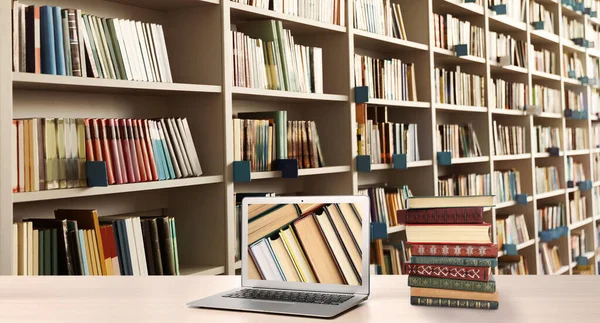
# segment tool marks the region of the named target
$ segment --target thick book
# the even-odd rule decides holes
[[[454,266],[446,265],[436,265],[422,264],[404,263],[403,272],[409,275],[413,275],[427,277],[431,277],[477,281],[488,282],[491,275],[491,268],[489,267]]]
[[[40,6],[31,5],[31,6],[26,7],[25,20],[26,56],[26,71],[29,73],[41,73],[41,50],[40,17]]]
[[[471,300],[457,299],[439,298],[427,297],[411,296],[411,305],[446,307],[468,308],[481,309],[491,309],[493,310],[498,309],[499,302],[495,301],[483,301]]]
[[[424,209],[419,209],[397,210],[397,218],[398,224],[478,224],[483,223],[483,207],[461,207],[459,208],[446,208]]]
[[[460,225],[456,224],[416,224],[406,225],[406,233],[407,241],[413,243],[413,242],[418,243],[428,242],[433,243],[445,243],[449,242],[458,243],[492,243],[490,236],[491,232],[491,225],[486,223],[480,224],[464,224]]]
[[[52,7],[53,22],[54,32],[54,42],[55,40],[54,49],[55,47],[56,71],[57,75],[67,75],[66,68],[66,64],[64,46],[64,42],[63,35],[64,37],[61,12],[61,7],[55,6],[57,7]]]
[[[496,283],[493,275],[488,282],[478,282],[462,280],[430,277],[412,276],[408,276],[408,286],[412,287],[433,288],[442,289],[459,290],[479,292],[490,293],[494,293],[496,290]]]
[[[256,209],[249,207],[248,214],[249,223],[248,224],[248,243],[251,244],[272,233],[277,231],[284,226],[297,219],[300,215],[300,211],[295,204],[282,204],[278,205],[273,205],[266,209],[256,208]]]
[[[437,256],[412,256],[410,262],[416,264],[431,264],[444,265],[461,266],[484,267],[495,267],[499,264],[497,258],[477,258],[459,257]]]
[[[498,256],[498,246],[495,244],[446,244],[424,243],[409,243],[410,245],[411,255],[420,256],[439,256],[462,257],[472,257],[495,258]]]
[[[483,301],[499,301],[499,294],[497,291],[493,293],[488,293],[469,291],[457,290],[445,289],[429,288],[411,287],[410,292],[410,296],[423,297],[443,298],[456,299],[463,299]]]
[[[409,197],[407,200],[407,208],[412,209],[446,208],[461,207],[490,207],[494,205],[493,199],[493,195],[480,195],[476,196],[437,196]]]
[[[40,37],[41,59],[41,72],[45,74],[57,75],[56,60],[56,56],[54,34],[53,10],[51,6],[42,6],[40,9]]]
[[[277,152],[277,159],[286,159],[287,157],[287,123],[287,111],[283,110],[284,111],[272,111],[258,112],[238,113],[238,118],[243,119],[265,119],[274,121],[275,125]]]

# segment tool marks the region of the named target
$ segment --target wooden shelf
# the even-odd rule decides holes
[[[559,189],[554,191],[536,194],[535,193],[535,197],[537,200],[549,198],[559,196],[565,194],[565,189]]]
[[[574,223],[573,223],[568,226],[570,231],[577,229],[590,223],[594,220],[593,219],[592,217],[589,217],[581,221]]]
[[[384,52],[411,51],[427,51],[429,47],[427,45],[416,42],[394,38],[395,37],[385,36],[356,29],[353,29],[355,47]]]
[[[531,74],[533,79],[535,80],[542,81],[546,80],[555,81],[560,81],[561,79],[560,75],[537,71],[538,70],[531,70]]]
[[[557,44],[560,42],[560,38],[558,35],[542,30],[530,30],[530,33],[532,42],[539,43],[546,43]]]
[[[406,107],[417,108],[428,109],[432,106],[429,102],[409,101],[388,100],[382,99],[369,99],[368,105],[378,106],[397,107]]]
[[[586,252],[581,256],[587,257],[585,258],[591,259],[595,257],[595,252],[593,251],[588,251],[590,252]]]
[[[186,268],[182,268],[179,273],[183,276],[188,275],[199,275],[212,276],[225,274],[225,266],[213,266],[207,265],[209,266],[201,266]]]
[[[213,85],[186,84],[159,82],[146,82],[106,79],[51,75],[27,73],[12,72],[13,90],[35,90],[58,91],[81,92],[112,93],[142,93],[146,94],[151,93],[158,95],[180,95],[183,93],[221,93],[221,86]]]
[[[417,161],[407,162],[407,168],[415,168],[431,166],[434,164],[431,160],[420,160],[422,161]],[[390,164],[372,164],[371,166],[371,170],[388,170],[393,169],[392,165]]]
[[[234,267],[237,271],[237,269],[241,269],[242,267],[242,263],[241,261],[237,261],[234,263]]]
[[[492,73],[512,73],[521,74],[526,76],[528,72],[529,71],[525,68],[512,65],[501,65],[497,62],[489,61],[490,69]]]
[[[348,96],[343,95],[294,92],[274,90],[255,89],[251,88],[233,87],[232,91],[233,99],[238,100],[268,101],[285,102],[296,102],[311,101],[316,102],[320,101],[327,102],[344,102],[348,101]]]
[[[586,50],[585,48],[577,45],[571,40],[563,38],[562,40],[563,50],[567,52],[583,54],[585,54]]]
[[[388,228],[387,233],[390,234],[405,231],[405,226],[403,225],[399,225],[397,226],[393,226]]]
[[[525,116],[529,115],[525,112],[527,111],[519,110],[499,109],[490,109],[493,114],[509,115],[518,116]]]
[[[489,156],[481,156],[479,157],[470,157],[454,158],[453,157],[451,161],[452,165],[461,164],[480,163],[489,161]]]
[[[304,18],[260,8],[253,6],[227,0],[222,1],[230,1],[229,5],[231,13],[231,18],[232,22],[237,21],[247,21],[263,19],[273,19],[282,21],[285,28],[290,29],[295,33],[302,33],[329,32],[344,33],[347,28],[337,25],[325,23],[311,19]]]
[[[457,111],[470,112],[485,113],[489,110],[485,107],[470,106],[462,105],[445,104],[439,103],[435,103],[434,106],[436,109],[443,110]]]
[[[529,240],[524,242],[516,245],[517,250],[521,250],[528,247],[533,246],[534,246],[536,241],[535,239],[531,239]],[[499,257],[503,256],[504,254],[504,252],[503,251],[499,251],[498,256]]]
[[[570,266],[562,266],[561,268],[552,274],[553,275],[559,275],[569,272],[570,268]]]
[[[543,112],[538,115],[533,115],[536,117],[544,118],[557,119],[562,119],[563,117],[563,115],[559,113],[547,112]]]
[[[575,150],[565,151],[564,154],[568,156],[585,155],[590,154],[590,150],[588,149],[583,149],[581,150]]]
[[[492,160],[495,161],[502,161],[519,160],[532,158],[530,153],[525,153],[527,154],[509,155],[502,155],[492,156]]]
[[[163,11],[175,10],[180,9],[197,7],[203,5],[218,5],[220,0],[171,0],[167,1],[157,0],[106,0],[109,2],[120,3],[132,6]]]
[[[48,190],[32,192],[13,193],[13,203],[33,202],[36,201],[62,199],[75,198],[102,195],[137,192],[153,190],[167,189],[190,186],[214,184],[223,182],[223,175],[217,175],[215,176],[203,176],[191,178],[149,182],[135,183],[116,185],[110,185],[107,187],[91,187],[64,189]]]
[[[524,22],[516,20],[511,18],[506,15],[496,15],[492,10],[488,10],[489,23],[489,27],[491,31],[507,32],[526,32],[527,28],[527,24]]]
[[[329,166],[327,167],[312,168],[298,169],[298,176],[303,176],[322,175],[347,172],[351,170],[350,166]],[[251,180],[267,179],[276,178],[281,178],[281,171],[266,171],[262,172],[251,172]]]
[[[591,56],[596,58],[600,58],[600,50],[595,48],[588,48],[587,50],[587,54]]]
[[[477,15],[484,16],[484,11],[483,7],[474,3],[465,3],[461,0],[442,0],[435,3],[444,9],[444,13],[445,12],[453,14],[466,15]]]
[[[453,51],[436,47],[434,47],[433,50],[435,54],[435,58],[446,63],[462,64],[469,63],[485,64],[486,60],[483,58],[470,55],[464,56],[457,56]]]
[[[576,11],[571,7],[570,6],[562,5],[562,14],[567,17],[582,20],[584,19],[584,15],[583,14]]]

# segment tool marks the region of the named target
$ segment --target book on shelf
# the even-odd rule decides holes
[[[587,129],[578,127],[573,128],[571,127],[566,127],[565,132],[566,137],[565,140],[565,151],[574,150],[582,150],[587,149],[588,145],[587,144]]]
[[[526,242],[530,240],[529,233],[524,215],[522,214],[515,215],[514,213],[510,215],[498,215],[496,221],[496,226],[498,246],[500,248],[506,244],[511,244],[515,245],[520,244]]]
[[[387,111],[387,107],[370,107],[365,104],[356,104],[357,138],[357,149],[358,155],[370,155],[372,164],[391,163],[393,154],[405,154],[407,162],[411,162],[420,160],[418,137],[418,125],[409,123],[396,123],[388,121]]]
[[[409,262],[410,258],[408,247],[403,241],[390,244],[383,245],[381,249],[381,256],[377,256],[373,258],[381,258],[383,261],[383,265],[378,263],[377,260],[373,259],[370,265],[375,274],[382,275],[403,275],[403,268],[404,264]],[[376,249],[373,253],[377,254]]]
[[[560,178],[558,170],[555,166],[550,166],[542,167],[536,166],[535,170],[536,188],[536,193],[541,194],[546,192],[550,192],[558,190],[561,188],[560,182]]]
[[[494,205],[493,196],[485,195],[481,195],[477,196],[453,196],[449,197],[431,196],[412,196],[407,199],[407,207],[411,209],[447,208],[464,207],[490,207]]]
[[[491,193],[491,178],[490,174],[478,174],[472,173],[470,174],[458,174],[438,177],[438,192],[439,196],[455,196],[490,195]]]
[[[490,240],[491,225],[486,223],[481,223],[479,224],[412,224],[406,226],[406,231],[407,241],[410,243],[444,243],[450,241],[454,243],[469,244],[485,244],[493,242]]]
[[[489,282],[474,282],[462,280],[429,277],[413,276],[408,276],[408,284],[410,287],[433,288],[442,289],[457,290],[478,292],[493,293],[496,291],[496,285],[495,278],[491,275]]]
[[[536,210],[536,216],[540,231],[546,231],[562,227],[567,225],[566,212],[566,206],[562,203],[554,205],[549,205],[541,207]]]
[[[556,113],[562,114],[561,97],[561,91],[558,89],[549,88],[541,85],[534,84],[532,88],[531,98],[532,102],[531,101],[532,106],[536,107],[540,107],[543,112]]]
[[[495,119],[493,122],[494,134],[494,150],[496,155],[514,155],[526,153],[526,128],[521,126],[516,126],[498,125],[498,123]]]
[[[570,243],[571,253],[572,256],[571,261],[576,262],[580,256],[584,256],[586,252],[586,241],[585,230],[579,230],[581,231],[573,232],[571,234],[571,239]]]
[[[562,73],[563,77],[574,79],[577,79],[581,77],[585,76],[585,74],[582,61],[576,53],[572,53],[565,52],[563,55],[563,65],[562,63],[563,68]]]
[[[463,280],[481,282],[488,282],[491,276],[491,267],[458,266],[442,265],[431,265],[407,263],[404,266],[404,271],[410,275],[425,277],[446,278]]]
[[[500,203],[510,201],[514,201],[517,195],[522,193],[521,184],[520,171],[513,169],[509,169],[507,170],[494,170],[495,186],[495,190],[496,194],[495,197],[497,202]]]
[[[354,54],[355,86],[359,87],[364,86],[368,87],[369,98],[373,98],[400,101],[417,101],[417,90],[415,64],[411,62],[402,62],[402,60],[394,58],[386,59],[373,58],[369,56]]]
[[[510,18],[515,21],[522,22],[526,22],[526,10],[527,0],[488,0],[488,5],[492,10],[495,6],[502,5],[506,5],[506,13],[502,15]],[[492,11],[492,15],[501,16],[493,11]]]
[[[233,63],[234,76],[233,81],[234,86],[259,89],[265,89],[309,93],[323,93],[323,52],[322,48],[296,44],[290,30],[284,29],[281,21],[269,20],[261,20],[232,25]]]
[[[562,264],[559,252],[559,248],[557,245],[552,246],[545,242],[540,242],[540,258],[542,261],[542,273],[545,275],[553,275],[562,268]]]
[[[397,211],[397,222],[400,224],[415,224],[419,223],[438,224],[464,224],[479,223],[483,222],[483,207],[454,207],[450,208],[441,208],[419,209],[412,208]]]
[[[16,136],[16,182],[13,176],[13,192],[25,192],[69,188],[86,187],[86,162],[102,161],[106,163],[107,180],[108,184],[122,184],[182,178],[203,175],[189,126],[186,118],[136,119],[31,118],[13,120],[13,132]]]
[[[448,124],[438,125],[437,142],[437,152],[451,152],[452,158],[474,157],[478,157],[482,156],[482,153],[477,136],[472,124],[470,122],[468,125]]]
[[[584,93],[580,92],[577,92],[569,90],[565,90],[565,101],[566,107],[564,107],[568,110],[577,111],[585,111],[588,109],[587,108],[584,102]]]
[[[562,17],[562,21],[561,25],[563,30],[562,29],[562,34],[564,38],[571,40],[579,38],[585,38],[585,28],[583,24],[575,19],[572,19],[564,15]]]
[[[498,258],[498,245],[490,243],[486,244],[468,244],[446,243],[442,244],[430,243],[410,243],[410,251],[412,255],[425,256],[439,256],[462,257]]]
[[[366,31],[377,34],[404,40],[408,40],[400,3],[395,3],[390,0],[375,1],[371,0],[354,0],[354,13],[353,17],[354,27],[359,30]]]
[[[545,152],[549,148],[557,148],[561,149],[561,139],[560,129],[557,127],[546,126],[540,125],[536,125],[535,127],[536,141],[535,139],[536,147],[536,152],[541,153]]]
[[[484,53],[483,46],[485,37],[483,28],[474,24],[469,21],[463,21],[456,17],[454,17],[450,14],[440,14],[434,13],[434,45],[439,48],[455,51],[455,46],[460,45],[467,45],[467,51],[468,55],[484,58]]]
[[[318,6],[312,0],[297,0],[293,1],[273,0],[261,0],[257,1],[251,0],[230,0],[234,2],[276,12],[313,20],[325,23],[343,26],[345,25],[345,0],[321,0]]]
[[[436,103],[456,105],[462,105],[480,107],[484,106],[485,82],[485,78],[479,75],[462,72],[460,66],[456,66],[454,71],[443,68],[436,67],[434,71],[435,99]]]
[[[569,156],[567,156],[566,174],[567,179],[566,177],[567,182],[572,181],[575,186],[578,182],[580,182],[587,180],[586,179],[583,163],[574,161],[573,157]]]
[[[524,111],[529,104],[528,90],[528,86],[522,83],[510,82],[500,79],[492,79],[492,86],[489,92],[490,97],[489,100],[489,109],[495,109]]]
[[[165,210],[156,210],[139,214],[130,214],[119,216],[98,217],[96,210],[73,210],[61,209],[55,211],[55,219],[27,219],[12,225],[17,234],[13,236],[15,252],[17,256],[16,274],[21,275],[179,275],[179,265],[175,219],[166,215]]]
[[[528,55],[527,50],[527,45],[526,41],[516,39],[509,35],[492,31],[489,31],[489,40],[488,59],[492,62],[499,64],[502,66],[510,65],[524,68],[528,67],[527,60]]]
[[[527,260],[522,254],[517,256],[504,256],[499,258],[498,275],[529,275],[529,271],[528,267]]]
[[[368,196],[370,198],[371,214],[371,221],[385,223],[389,227],[397,226],[404,223],[399,223],[396,215],[399,210],[406,210],[406,200],[413,195],[407,185],[399,187],[390,187],[386,186],[382,187],[363,187],[359,188],[358,195]]]
[[[548,10],[546,6],[537,2],[530,0],[529,3],[529,21],[535,26],[536,23],[543,22],[543,27],[541,30],[554,34],[555,34],[555,25],[554,14],[552,11]]]
[[[558,71],[556,57],[556,53],[546,49],[542,48],[538,49],[532,44],[530,44],[529,52],[533,53],[533,60],[530,61],[530,68],[537,71],[550,74],[558,74]]]
[[[105,18],[85,13],[78,9],[64,9],[58,6],[47,6],[27,5],[13,1],[13,70],[17,72],[40,73],[45,74],[156,82],[173,82],[163,28],[159,24],[114,18]]]

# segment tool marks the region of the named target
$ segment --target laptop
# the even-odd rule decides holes
[[[188,303],[192,307],[246,311],[329,318],[336,316],[352,308],[368,298],[370,290],[369,279],[369,232],[370,212],[368,196],[320,196],[316,197],[278,197],[244,198],[242,202],[241,223],[242,264],[241,273],[241,287]]]

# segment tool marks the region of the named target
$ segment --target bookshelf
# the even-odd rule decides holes
[[[12,258],[12,223],[26,217],[40,216],[50,217],[55,207],[97,208],[101,216],[166,207],[177,220],[181,274],[234,274],[241,266],[234,258],[234,193],[265,191],[281,194],[357,194],[359,187],[371,185],[408,186],[415,195],[438,195],[437,177],[454,174],[494,174],[495,170],[517,169],[520,173],[522,190],[527,195],[526,204],[508,201],[484,211],[484,219],[494,226],[498,215],[524,214],[532,239],[518,245],[518,252],[526,257],[530,274],[542,274],[542,261],[538,254],[540,243],[535,215],[536,208],[559,203],[568,205],[570,196],[576,188],[566,188],[567,156],[583,164],[587,180],[591,179],[593,160],[599,144],[592,141],[592,128],[599,123],[589,104],[594,88],[564,76],[560,65],[556,74],[535,71],[528,63],[525,67],[505,66],[481,57],[455,55],[454,51],[436,47],[434,41],[433,14],[450,14],[484,28],[487,44],[488,30],[505,34],[555,53],[559,66],[564,52],[578,54],[587,72],[592,58],[599,57],[598,50],[581,48],[562,36],[562,15],[589,25],[600,26],[600,20],[575,12],[557,1],[533,0],[555,14],[555,33],[534,29],[532,22],[516,22],[475,4],[456,0],[393,0],[401,5],[407,37],[403,40],[352,28],[354,1],[345,1],[345,26],[324,23],[225,0],[30,0],[22,3],[56,5],[81,9],[92,14],[161,23],[164,27],[174,83],[157,83],[32,74],[13,72],[11,46],[0,46],[0,151],[11,149],[11,119],[28,117],[92,117],[137,118],[167,116],[188,118],[204,174],[200,177],[166,181],[23,193],[11,193],[12,157],[9,153],[0,154],[0,274],[10,274]],[[354,54],[386,59],[395,58],[415,64],[417,101],[370,99],[367,106],[387,107],[390,122],[418,123],[420,160],[407,163],[407,170],[397,170],[388,164],[372,164],[370,173],[357,170],[356,113],[353,95]],[[231,25],[261,19],[279,19],[301,44],[323,48],[324,94],[302,93],[235,87],[233,81]],[[289,120],[314,120],[318,126],[328,167],[300,169],[297,178],[283,178],[280,171],[253,172],[249,183],[233,183],[233,118],[238,112],[287,110]],[[571,121],[558,112],[488,109],[490,85],[493,79],[526,84],[530,95],[533,85],[540,85],[559,90],[561,94],[561,112],[565,106],[564,93],[568,90],[583,93],[588,110],[587,119]],[[482,76],[485,81],[485,104],[477,106],[441,104],[435,100],[434,69],[440,67],[452,69],[458,66],[466,73]],[[441,165],[436,158],[437,125],[458,123],[465,120],[474,122],[482,153],[479,157],[454,158],[451,165]],[[585,230],[587,247],[584,254],[597,271],[597,226],[600,222],[600,205],[593,192],[600,189],[600,181],[595,180],[592,190],[580,192],[587,199],[588,219],[575,223],[568,222],[568,235],[550,243],[559,247],[563,267],[553,274],[572,274],[570,233]],[[561,152],[556,156],[534,150],[536,125],[557,127],[564,147],[567,127],[585,128],[588,137],[586,149]],[[526,135],[525,153],[514,155],[494,155],[493,121],[503,125],[524,127]],[[553,166],[559,169],[560,189],[536,194],[535,166]],[[11,19],[0,19],[0,44],[11,44]],[[395,226],[388,231],[390,241],[405,240],[404,226]],[[3,16],[10,16],[10,3],[5,1],[0,7]]]

